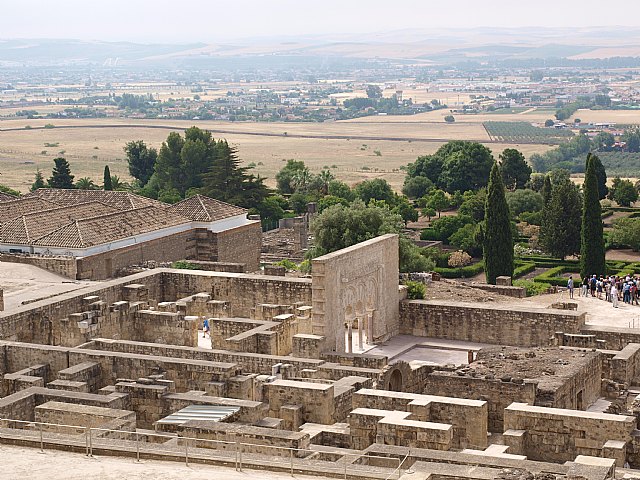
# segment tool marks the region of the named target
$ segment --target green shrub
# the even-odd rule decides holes
[[[426,294],[426,287],[423,283],[415,281],[408,281],[404,284],[407,286],[407,298],[410,300],[417,300],[424,299]]]
[[[475,276],[484,271],[484,265],[482,261],[466,267],[458,268],[442,268],[436,267],[434,270],[438,273],[445,278],[469,278]]]
[[[551,286],[551,284],[529,280],[517,280],[512,284],[517,287],[523,287],[526,289],[526,293],[528,297],[542,294],[546,292]]]
[[[298,265],[298,268],[301,273],[306,274],[310,274],[312,269],[312,264],[310,260],[306,259]]]
[[[199,268],[198,266],[194,264],[184,260],[180,260],[182,261],[177,261],[172,263],[171,266],[172,268],[177,269],[198,270]]]
[[[299,267],[296,263],[288,259],[284,259],[274,264],[276,265],[285,267],[286,270],[291,271],[297,271]]]

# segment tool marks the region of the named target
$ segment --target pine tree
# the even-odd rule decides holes
[[[112,178],[111,177],[109,167],[108,165],[105,165],[104,171],[103,184],[103,188],[105,191],[109,191],[113,190]]]
[[[236,204],[241,200],[242,196],[243,185],[247,179],[247,167],[240,167],[240,161],[238,157],[236,148],[229,146],[226,140],[219,140],[216,145],[216,157],[208,172],[202,176],[203,183],[202,192],[206,196],[227,202]]]
[[[599,195],[596,165],[594,161],[593,156],[589,154],[586,161],[586,168],[584,184],[581,238],[581,255],[580,260],[582,277],[588,276],[594,274],[606,274],[605,253],[603,231],[603,226],[601,216],[601,206],[599,200]]]
[[[52,176],[47,180],[49,188],[70,189],[74,188],[73,179],[74,177],[71,173],[70,166],[67,160],[62,157],[54,158],[54,163],[55,165],[52,171]]]
[[[35,191],[41,188],[46,188],[46,184],[42,173],[38,168],[35,175],[35,177],[34,182],[31,187],[30,189],[31,191]]]
[[[495,285],[497,276],[512,276],[514,267],[513,254],[513,242],[509,209],[505,197],[505,190],[500,170],[496,162],[494,163],[490,175],[485,206],[485,219],[483,241],[483,253],[487,283]]]

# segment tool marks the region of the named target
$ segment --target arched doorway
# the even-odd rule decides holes
[[[389,381],[388,390],[392,391],[396,391],[398,392],[402,391],[403,381],[402,373],[399,369],[395,369],[391,374]]]

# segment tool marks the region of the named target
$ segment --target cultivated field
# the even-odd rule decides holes
[[[352,184],[367,178],[384,177],[397,189],[401,187],[404,175],[398,168],[415,160],[417,156],[432,153],[449,139],[475,140],[483,142],[497,154],[507,147],[519,148],[527,155],[548,150],[548,145],[491,143],[481,122],[457,123],[453,124],[404,122],[413,117],[395,117],[395,123],[337,122],[317,123],[238,123],[198,121],[105,119],[65,120],[35,120],[17,119],[0,121],[0,182],[25,192],[31,184],[37,167],[48,177],[53,158],[62,154],[69,160],[76,178],[87,176],[101,183],[104,164],[109,164],[112,173],[128,180],[127,167],[122,148],[127,141],[140,139],[158,148],[171,130],[181,131],[195,124],[201,128],[212,130],[215,138],[225,138],[239,148],[239,155],[245,164],[256,164],[255,172],[269,178],[268,184],[273,185],[275,174],[289,158],[304,160],[312,171],[320,171],[324,166],[330,167],[337,177]],[[57,128],[37,129],[51,122]],[[35,128],[23,130],[27,124]],[[70,125],[75,128],[59,128]],[[13,128],[21,130],[6,131]]]

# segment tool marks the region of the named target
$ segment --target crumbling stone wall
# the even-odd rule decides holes
[[[504,439],[511,453],[525,455],[532,460],[559,462],[572,461],[577,455],[604,456],[611,458],[610,454],[604,454],[603,449],[609,441],[621,442],[617,452],[626,455],[626,444],[632,441],[631,433],[636,429],[636,417],[532,406],[520,403],[514,403],[505,410],[504,425],[505,430]]]

